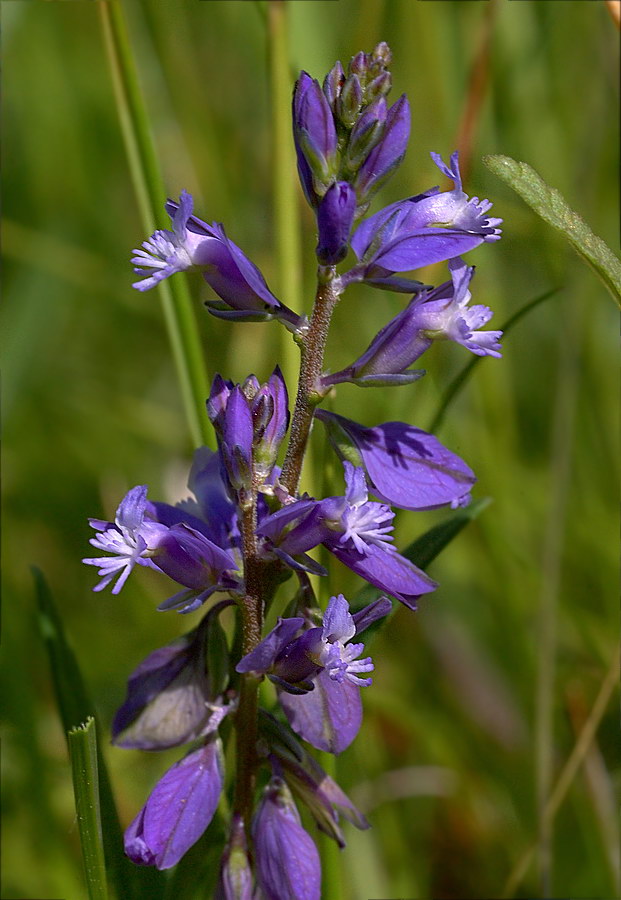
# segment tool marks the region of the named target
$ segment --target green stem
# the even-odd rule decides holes
[[[110,66],[119,116],[132,179],[146,234],[169,225],[164,212],[165,189],[154,146],[148,116],[139,83],[120,0],[111,0],[99,4],[104,40]],[[208,393],[208,379],[191,299],[184,274],[177,274],[172,280],[161,282],[158,287],[168,334],[190,431],[195,445],[211,445],[213,440],[203,406]]]
[[[291,425],[289,442],[284,461],[280,482],[292,495],[297,490],[315,409],[322,397],[317,391],[318,381],[321,375],[325,348],[332,314],[340,297],[335,268],[320,268],[316,298],[307,333],[300,338],[301,354],[300,372],[296,402]]]
[[[90,900],[107,900],[108,896],[103,844],[99,789],[95,720],[89,716],[86,723],[68,731],[68,742],[71,760],[75,799],[87,888]]]
[[[291,133],[291,79],[289,59],[288,26],[288,5],[286,0],[270,0],[268,11],[268,47],[272,145],[271,149],[273,202],[277,264],[277,282],[280,295],[284,302],[295,311],[299,311],[302,305],[301,292],[301,256],[299,210],[296,189],[296,169],[293,143]],[[294,384],[298,367],[298,353],[287,329],[282,329],[279,361],[287,384]]]

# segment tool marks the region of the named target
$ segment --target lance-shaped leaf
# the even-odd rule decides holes
[[[533,168],[527,164],[502,155],[491,155],[482,158],[487,167],[519,194],[526,203],[546,222],[563,233],[574,249],[601,279],[617,303],[621,306],[621,262],[602,239],[593,233],[589,227],[579,215],[569,207],[559,191],[549,186]]]

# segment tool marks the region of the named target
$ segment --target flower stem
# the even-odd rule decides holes
[[[236,717],[236,773],[233,812],[242,815],[248,829],[253,807],[256,776],[256,747],[258,732],[258,691],[260,679],[249,673],[241,675],[239,701]],[[256,524],[256,493],[252,492],[251,500],[242,508],[241,526],[246,592],[240,605],[242,633],[242,656],[248,654],[260,642],[263,622],[263,595],[264,591],[261,562],[258,557],[255,534]]]
[[[320,268],[316,298],[307,333],[300,339],[301,353],[300,373],[295,407],[292,419],[289,442],[284,460],[280,483],[292,494],[297,490],[315,408],[322,398],[317,390],[318,382],[321,375],[324,355],[331,317],[340,297],[340,287],[334,267]]]
[[[110,66],[119,116],[132,179],[145,230],[150,234],[158,227],[167,227],[168,223],[163,210],[166,194],[153,142],[148,116],[139,84],[123,11],[120,0],[111,0],[99,5],[105,45]],[[208,392],[208,380],[194,312],[185,277],[180,272],[173,280],[161,282],[158,288],[162,302],[165,321],[179,382],[189,428],[195,444],[213,446],[213,440],[204,411],[204,405]]]

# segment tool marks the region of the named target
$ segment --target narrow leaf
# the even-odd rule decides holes
[[[66,734],[94,714],[94,706],[90,699],[74,653],[67,640],[62,623],[43,573],[38,568],[32,567],[39,612],[38,619],[39,629],[49,655],[54,690],[64,730]],[[123,834],[115,804],[106,765],[98,743],[98,765],[101,811],[105,857],[111,883],[119,899],[129,896],[138,900],[159,900],[163,892],[164,877],[154,869],[138,869],[123,855]]]
[[[527,164],[502,155],[492,155],[483,157],[484,162],[489,169],[517,192],[532,209],[551,226],[562,232],[576,251],[593,269],[599,276],[617,303],[621,306],[621,262],[602,239],[593,233],[589,227],[579,215],[569,207],[558,190],[549,186],[533,168]]]
[[[85,723],[68,732],[68,743],[73,775],[73,784],[82,851],[86,883],[90,900],[107,900],[108,896],[102,832],[98,774],[96,730],[95,720],[90,716]]]

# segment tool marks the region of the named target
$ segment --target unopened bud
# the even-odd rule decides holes
[[[338,117],[344,126],[349,129],[353,126],[355,122],[362,105],[363,94],[360,80],[356,74],[353,74],[348,77],[343,86],[340,96],[337,101],[336,106]]]

